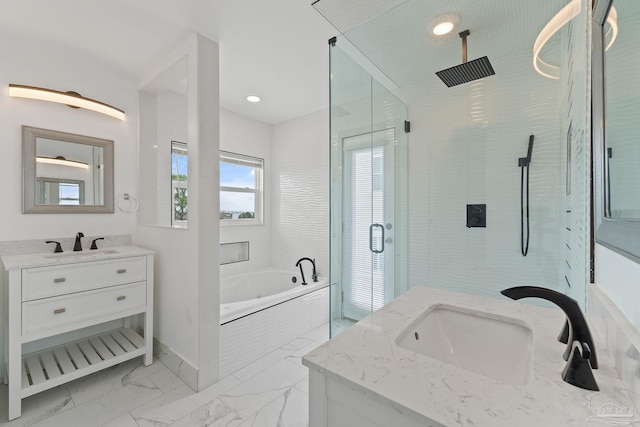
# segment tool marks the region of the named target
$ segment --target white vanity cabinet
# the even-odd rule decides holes
[[[5,329],[4,334],[6,373],[9,391],[9,421],[21,416],[21,399],[138,356],[144,356],[144,365],[151,365],[153,358],[152,340],[153,310],[153,255],[150,251],[134,247],[118,247],[103,251],[59,254],[33,254],[2,257],[4,272],[4,295]],[[105,331],[105,326],[116,327]]]

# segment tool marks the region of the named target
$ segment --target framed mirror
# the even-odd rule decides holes
[[[631,90],[640,70],[640,56],[636,51],[636,43],[640,30],[638,26],[640,19],[640,4],[633,0],[597,0],[593,10],[593,44],[592,67],[593,112],[595,236],[596,242],[640,264],[640,140],[636,124],[640,109],[640,96],[637,91]]]
[[[22,131],[23,155],[23,213],[114,213],[113,175],[113,141],[52,130],[23,126]]]

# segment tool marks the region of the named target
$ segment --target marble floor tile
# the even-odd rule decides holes
[[[277,349],[246,366],[234,372],[232,375],[241,381],[245,381],[277,363],[289,355],[290,351],[281,349]]]
[[[71,409],[63,411],[44,421],[32,425],[40,427],[72,427],[80,426],[85,427],[100,426],[124,415],[130,411],[162,395],[162,391],[148,378],[142,378],[134,384],[127,384],[91,400],[75,406]],[[101,382],[106,380],[103,377]],[[120,380],[120,376],[115,377]]]
[[[184,385],[184,383],[179,377],[166,368],[162,370],[149,376],[149,379],[155,383],[160,389],[163,393],[167,393]]]
[[[236,378],[229,376],[215,384],[200,392],[196,393],[186,385],[179,387],[131,411],[131,414],[139,426],[167,426],[175,422],[215,400],[219,395],[236,386],[241,383]]]
[[[220,396],[220,400],[238,414],[244,418],[248,418],[260,409],[302,380],[307,376],[307,368],[299,367],[286,360],[282,360],[266,370],[235,387]]]
[[[309,345],[309,344],[313,343],[313,341],[309,339],[300,337],[301,338],[296,338],[292,340],[286,344],[280,347],[280,349],[287,351],[294,351],[299,350],[299,349]]]
[[[311,341],[306,345],[296,350],[291,352],[285,359],[298,366],[303,367],[301,360],[303,356],[317,348],[322,344],[316,341]],[[306,367],[303,368],[307,369]]]
[[[305,379],[295,385],[295,388],[302,392],[306,395],[308,396],[309,392],[309,380],[308,375]]]
[[[245,420],[216,398],[208,404],[199,408],[172,424],[171,427],[193,427],[197,426],[218,427],[230,427],[239,425]]]
[[[100,426],[103,427],[139,427],[138,425],[128,412],[127,413]]]
[[[147,367],[143,365],[141,357],[116,365],[68,383],[69,391],[76,405],[80,405],[94,399],[125,386],[144,387],[159,388],[153,383],[146,378],[153,374],[168,369],[160,363],[156,361]]]
[[[295,388],[289,388],[283,393],[252,416],[240,425],[240,427],[304,427],[308,426],[308,407],[307,396]]]
[[[329,324],[328,323],[316,328],[305,334],[300,337],[323,343],[329,339]]]
[[[22,400],[22,416],[8,423],[8,388],[5,384],[0,387],[0,425],[4,426],[17,427],[29,426],[34,425],[59,413],[70,409],[74,407],[74,403],[69,393],[68,389],[65,385],[50,389],[26,398]]]

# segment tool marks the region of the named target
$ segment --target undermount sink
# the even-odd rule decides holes
[[[56,253],[58,254],[45,255],[44,258],[65,258],[78,257],[80,258],[90,256],[101,255],[114,254],[119,252],[111,249],[106,249],[104,250],[95,250],[85,251],[79,252],[79,251],[67,253]]]
[[[396,344],[402,348],[485,376],[516,385],[525,385],[531,382],[533,365],[533,333],[530,327],[523,321],[516,319],[450,305],[439,304],[433,306],[424,313],[396,338]]]

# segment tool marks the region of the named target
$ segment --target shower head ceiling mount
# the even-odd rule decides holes
[[[459,33],[459,35],[462,39],[462,64],[442,70],[435,73],[448,87],[451,87],[490,76],[495,74],[495,72],[487,56],[486,56],[467,62],[467,37],[471,34],[468,29]]]

